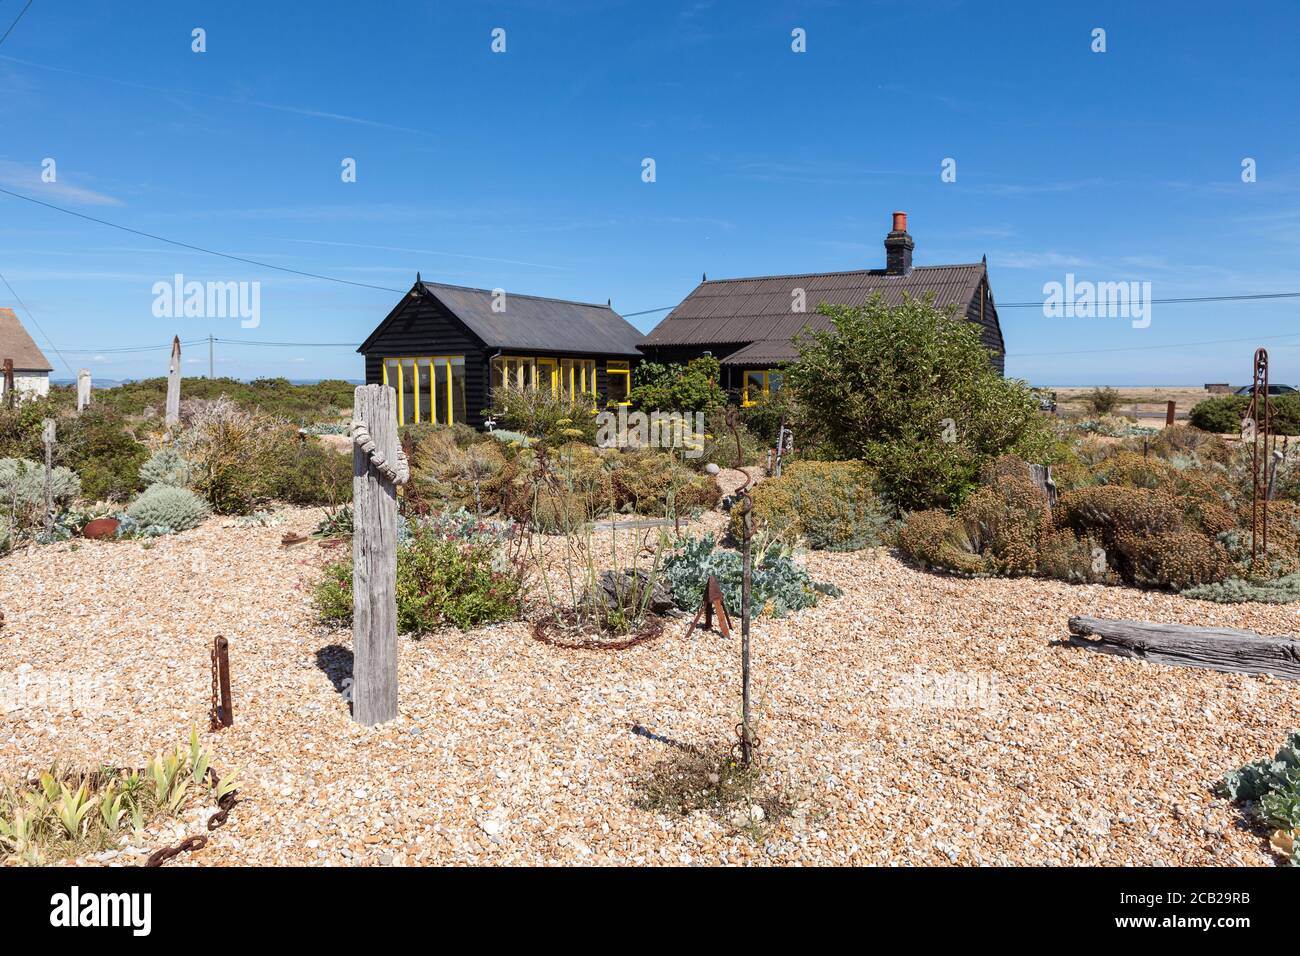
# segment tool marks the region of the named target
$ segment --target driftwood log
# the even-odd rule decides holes
[[[1290,636],[1267,636],[1246,630],[1153,623],[1085,617],[1071,617],[1068,624],[1071,645],[1099,652],[1175,666],[1202,668],[1234,673],[1267,674],[1291,680],[1300,680],[1300,641]]]

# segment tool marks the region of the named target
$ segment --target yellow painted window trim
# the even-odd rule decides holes
[[[437,356],[384,356],[381,364],[383,385],[392,385],[389,374],[389,363],[396,363],[397,379],[396,385],[398,422],[400,426],[407,424],[404,403],[404,362],[411,362],[415,379],[413,394],[415,405],[413,422],[428,420],[438,424],[452,425],[454,421],[453,382],[453,367],[457,360],[465,368],[465,355],[441,355]],[[439,403],[435,394],[436,382],[436,368],[439,361],[444,362],[447,373],[445,393],[446,405],[445,421],[438,422],[437,412]],[[419,397],[420,379],[420,365],[428,362],[429,376],[429,414],[426,419],[421,412]]]
[[[764,399],[770,398],[770,378],[774,369],[745,369],[743,373],[742,407],[750,407],[758,403],[750,398],[750,374],[756,374],[761,376],[762,384],[761,393]]]

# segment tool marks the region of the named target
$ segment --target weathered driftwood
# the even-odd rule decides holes
[[[90,369],[79,369],[77,379],[77,411],[83,410],[90,405],[91,397],[92,379]]]
[[[179,419],[181,372],[181,348],[178,336],[174,337],[169,367],[165,409],[165,425],[170,426],[175,425]]]
[[[366,385],[354,390],[353,421],[365,424],[365,441],[354,440],[353,510],[354,514],[353,715],[356,721],[368,727],[397,717],[398,676],[397,665],[396,583],[397,515],[396,488],[391,467],[375,467],[405,460],[401,457],[396,414],[396,393],[390,386]]]
[[[1135,621],[1073,617],[1069,619],[1070,644],[1100,652],[1174,666],[1202,668],[1234,673],[1267,674],[1291,680],[1300,680],[1300,641],[1290,636],[1268,636],[1245,630],[1141,622]]]
[[[56,439],[56,419],[44,419],[42,434],[45,456],[44,483],[44,504],[45,508],[44,527],[47,532],[52,529],[54,518],[52,487],[53,449]]]
[[[1047,498],[1050,506],[1054,508],[1057,502],[1057,486],[1053,478],[1050,465],[1042,465],[1031,463],[1027,466],[1031,479],[1042,491]]]

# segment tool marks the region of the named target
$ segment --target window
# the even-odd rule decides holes
[[[388,358],[383,359],[383,383],[395,388],[398,398],[398,423],[402,425],[424,421],[449,425],[454,422],[466,422],[465,375],[465,356],[437,356]]]
[[[630,405],[630,361],[608,361],[606,367],[608,404],[615,405]]]
[[[774,370],[746,370],[744,377],[744,386],[742,396],[742,403],[747,406],[755,404],[760,401],[768,399],[779,392],[782,386],[782,373]]]
[[[526,389],[540,388],[556,397],[575,398],[581,395],[590,395],[594,405],[596,394],[596,361],[586,359],[536,357],[500,356],[493,359],[491,378],[493,386]]]

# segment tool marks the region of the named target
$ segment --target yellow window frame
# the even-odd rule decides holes
[[[457,359],[465,367],[465,355],[444,355],[440,356],[385,356],[381,362],[382,384],[396,388],[398,425],[408,424],[404,402],[405,395],[404,380],[404,363],[411,362],[415,380],[412,392],[415,402],[414,414],[411,420],[414,424],[426,419],[437,424],[453,425],[454,421],[453,382],[453,365]],[[446,374],[445,399],[445,420],[439,422],[437,416],[440,404],[435,392],[436,382],[436,364],[440,361],[445,362]],[[428,417],[422,416],[420,396],[420,369],[423,362],[428,372]],[[396,363],[397,379],[395,383],[390,380],[389,363]]]
[[[761,390],[762,399],[770,398],[770,384],[771,376],[777,371],[773,369],[746,369],[743,374],[742,405],[748,407],[757,404],[757,398],[751,398],[750,391],[750,375],[756,375],[761,376],[762,385]]]
[[[610,376],[622,376],[625,382],[624,394],[628,396],[624,401],[607,403],[612,405],[623,406],[630,406],[631,382],[631,376],[630,361],[623,360],[606,361],[606,368],[607,384]]]

